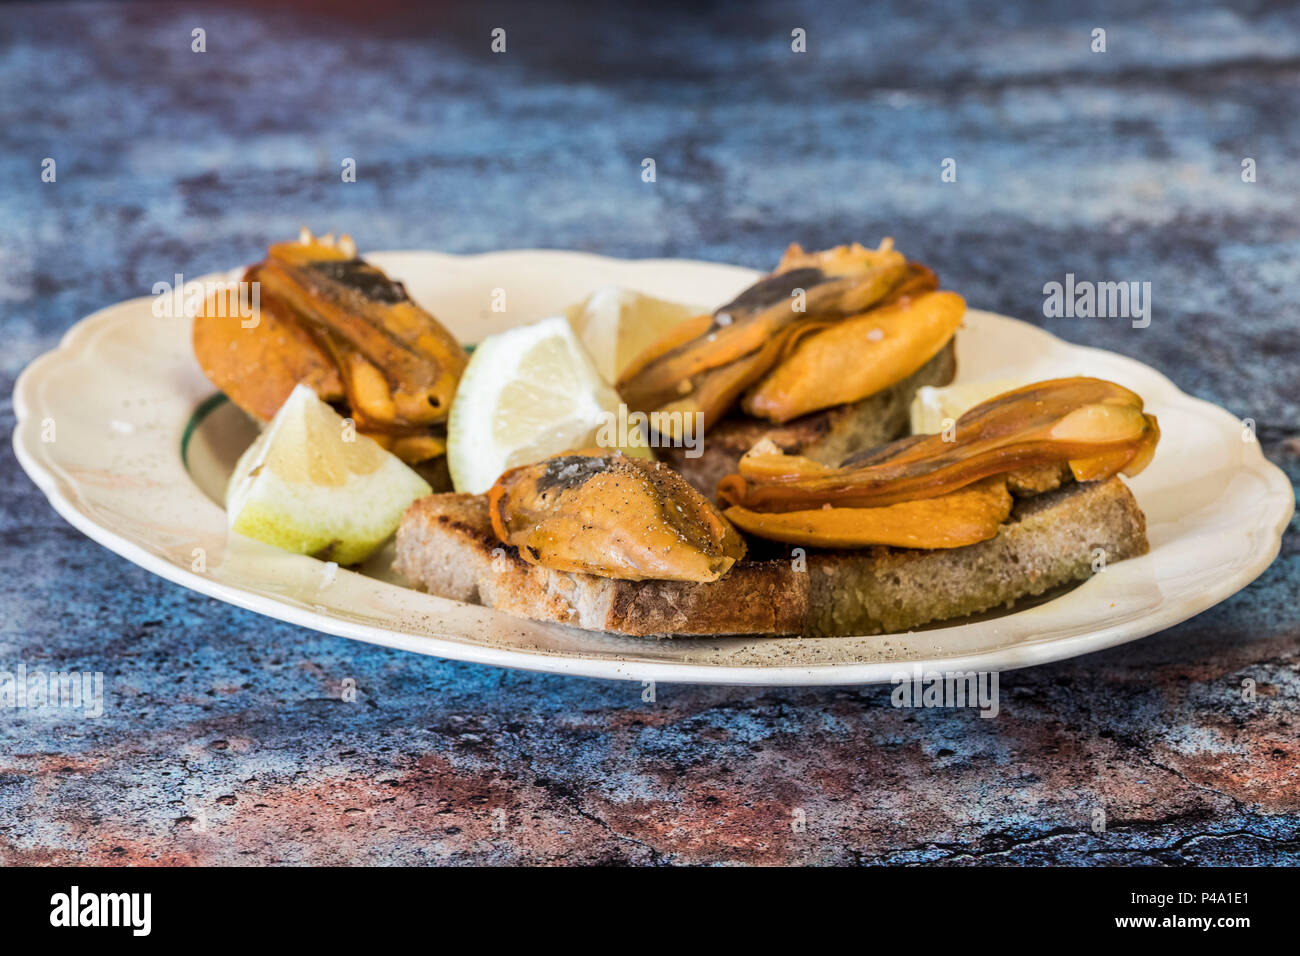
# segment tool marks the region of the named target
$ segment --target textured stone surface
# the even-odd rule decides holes
[[[644,5],[616,16],[465,4],[412,17],[385,3],[347,4],[333,17],[244,7],[0,5],[0,428],[11,430],[13,378],[80,316],[183,272],[193,275],[246,261],[302,225],[350,231],[364,248],[575,247],[624,256],[684,256],[767,267],[791,239],[814,247],[890,234],[979,306],[1026,317],[1069,339],[1127,353],[1162,370],[1185,389],[1256,420],[1268,456],[1300,475],[1300,189],[1300,14],[1282,4],[1123,3],[1087,16],[1060,2],[947,8],[924,23],[910,4],[829,7]],[[1179,628],[1110,652],[1002,676],[1002,715],[892,709],[887,688],[762,691],[661,686],[653,704],[633,685],[517,673],[400,654],[283,625],[188,593],[110,554],[61,522],[4,447],[0,463],[0,665],[103,670],[109,703],[97,721],[49,711],[6,711],[0,720],[0,862],[703,862],[1296,863],[1300,857],[1300,548],[1293,528],[1275,565],[1249,589]],[[1041,319],[1041,285],[1070,271],[1082,277],[1152,281],[1155,315],[1145,331],[1110,320]],[[791,28],[808,30],[808,54],[789,53]],[[489,31],[507,28],[508,53],[489,53]],[[342,185],[338,164],[355,157],[360,180]],[[1108,53],[1089,52],[1091,29],[1106,28]],[[190,52],[190,30],[206,28],[208,53]],[[1241,182],[1242,157],[1258,160],[1258,182]],[[940,182],[942,158],[957,159],[958,182]],[[57,159],[58,183],[39,181],[45,156]],[[657,159],[658,182],[640,181],[644,156]],[[358,683],[357,703],[337,699],[346,677]],[[1257,682],[1257,701],[1241,701],[1243,679]]]

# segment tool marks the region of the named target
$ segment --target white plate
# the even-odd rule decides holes
[[[599,677],[677,682],[773,684],[851,684],[887,681],[916,664],[937,670],[1008,669],[1065,658],[1139,638],[1185,620],[1231,595],[1257,577],[1275,557],[1295,503],[1291,485],[1227,411],[1184,394],[1161,374],[1129,358],[1068,343],[1014,319],[972,310],[958,338],[959,381],[1088,374],[1111,379],[1137,391],[1160,420],[1163,436],[1153,464],[1130,484],[1147,517],[1151,554],[1116,564],[1069,592],[1012,614],[911,633],[872,637],[644,640],[538,624],[413,591],[384,579],[382,561],[367,573],[340,570],[332,579],[321,562],[226,536],[225,513],[190,475],[180,452],[187,425],[214,391],[191,356],[189,320],[155,318],[147,297],[103,309],[73,326],[57,349],[32,362],[16,383],[14,445],[19,461],[62,516],[99,543],[166,579],[230,603],[316,630],[426,654],[496,665]],[[752,270],[710,263],[668,260],[625,261],[566,251],[518,251],[463,257],[423,252],[376,253],[367,257],[409,286],[410,293],[467,343],[505,327],[554,314],[601,285],[621,285],[680,302],[722,303],[757,277]],[[228,405],[204,419],[189,447],[190,464],[202,484],[219,489],[230,452],[252,433]],[[493,289],[505,289],[509,312],[492,312]]]

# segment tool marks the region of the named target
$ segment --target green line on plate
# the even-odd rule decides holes
[[[194,432],[204,419],[213,411],[230,400],[224,393],[218,392],[206,399],[198,405],[185,427],[180,442],[180,449],[182,461],[188,471],[189,465],[187,456],[189,444]]]

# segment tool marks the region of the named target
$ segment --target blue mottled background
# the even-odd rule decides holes
[[[1168,373],[1182,388],[1256,420],[1266,454],[1300,475],[1300,13],[1289,4],[1179,2],[983,4],[637,4],[617,13],[596,4],[437,4],[417,14],[372,1],[307,11],[302,5],[0,5],[0,427],[11,431],[14,377],[81,316],[181,271],[191,276],[247,261],[300,226],[351,231],[363,248],[576,248],[623,256],[686,256],[768,268],[791,239],[811,247],[890,234],[978,306],[1035,320],[1065,338],[1127,353]],[[636,685],[517,673],[417,657],[316,634],[219,604],[152,577],[71,530],[47,505],[4,447],[0,462],[0,665],[103,670],[109,703],[98,721],[35,709],[0,713],[0,862],[258,863],[587,862],[1295,863],[1300,860],[1300,548],[1293,528],[1275,565],[1248,590],[1175,630],[1105,653],[1003,676],[1002,715],[892,709],[887,689],[750,690],[663,686],[649,703]],[[1065,273],[1153,283],[1152,325],[1041,318],[1042,284]],[[507,28],[507,53],[489,52],[490,30]],[[340,183],[341,158],[356,158],[358,182]],[[57,183],[41,183],[40,161],[57,159]],[[958,182],[939,181],[944,157],[957,159]],[[793,28],[807,30],[807,54],[790,52]],[[657,159],[658,182],[640,181],[644,156]],[[355,704],[337,699],[348,676],[361,690]],[[193,28],[206,29],[207,53],[190,52]],[[1106,53],[1090,52],[1093,28],[1106,29]],[[1242,182],[1242,158],[1257,160],[1258,181]]]

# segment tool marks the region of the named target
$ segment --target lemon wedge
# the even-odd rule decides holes
[[[645,457],[652,457],[643,437],[634,429],[617,427],[627,414],[617,393],[602,377],[564,317],[557,316],[491,336],[478,343],[460,380],[448,422],[448,467],[457,492],[481,493],[487,491],[505,470],[567,451],[599,446]]]
[[[580,341],[590,354],[599,373],[606,382],[613,383],[627,365],[674,326],[685,320],[709,311],[663,300],[628,289],[616,287],[605,287],[595,291],[584,300],[566,310],[566,315]]]
[[[984,382],[965,383],[941,387],[923,386],[917,390],[910,407],[911,430],[913,434],[935,434],[943,431],[945,418],[955,420],[971,408],[1000,394],[1021,387],[1027,383],[1014,380],[991,380]]]
[[[407,505],[433,490],[420,476],[366,435],[360,435],[309,387],[301,384],[295,388],[258,439],[241,455],[227,487],[226,502],[230,530],[291,552],[312,555],[343,565],[360,562],[376,551],[395,530]]]

